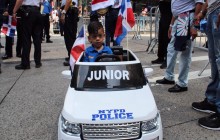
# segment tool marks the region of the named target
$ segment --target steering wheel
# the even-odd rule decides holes
[[[95,62],[108,62],[121,61],[121,58],[120,60],[119,56],[112,54],[102,54],[104,55],[99,55],[95,60]]]

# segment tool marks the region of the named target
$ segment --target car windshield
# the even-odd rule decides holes
[[[138,64],[131,64],[121,65],[123,64],[117,65],[75,65],[74,70],[74,71],[71,83],[71,87],[77,89],[75,90],[100,89],[109,89],[114,90],[123,89],[142,88],[144,84],[145,86],[146,84],[146,79],[144,76],[142,67],[140,63],[136,63]]]

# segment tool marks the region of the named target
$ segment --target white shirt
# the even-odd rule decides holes
[[[23,5],[35,6],[39,7],[40,6],[40,2],[42,2],[42,0],[23,0],[22,6]]]
[[[174,17],[175,17],[182,13],[195,9],[196,2],[197,3],[199,2],[204,3],[204,0],[172,0],[171,5],[171,9]]]

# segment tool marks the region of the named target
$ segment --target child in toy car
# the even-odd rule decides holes
[[[83,61],[86,62],[95,62],[96,58],[101,55],[104,54],[113,54],[113,53],[110,47],[104,45],[104,43],[105,35],[103,26],[100,22],[96,21],[93,21],[89,23],[88,28],[89,35],[88,38],[89,41],[92,45],[85,50],[84,57]]]

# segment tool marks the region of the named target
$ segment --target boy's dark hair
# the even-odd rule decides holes
[[[89,34],[98,34],[98,30],[101,29],[103,29],[103,24],[102,26],[101,22],[97,21],[93,21],[91,22],[90,22],[88,26],[88,30]]]

